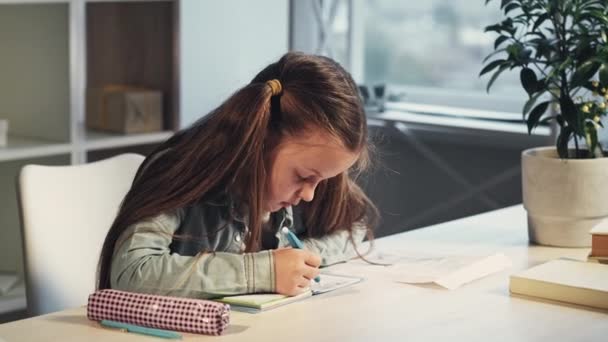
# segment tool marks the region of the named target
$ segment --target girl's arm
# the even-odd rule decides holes
[[[350,236],[350,232],[344,230],[319,238],[308,238],[302,240],[306,249],[320,256],[321,258],[321,267],[324,267],[347,261],[358,255],[352,242],[355,243],[360,254],[367,252],[367,246],[361,246],[363,240],[367,232],[366,227],[361,224],[355,224],[352,233],[353,238],[351,242]],[[279,234],[279,247],[289,247],[289,243],[283,234]],[[305,228],[295,227],[296,233]]]
[[[305,248],[317,254],[321,257],[321,266],[329,266],[338,263],[347,261],[357,255],[353,242],[356,244],[358,252],[362,254],[367,251],[366,247],[362,247],[361,244],[366,235],[366,228],[360,224],[356,224],[353,228],[351,241],[349,231],[340,231],[321,238],[312,238],[304,239],[303,241]]]
[[[215,252],[193,256],[183,256],[169,251],[173,235],[179,226],[180,220],[178,213],[160,215],[152,219],[140,222],[128,228],[117,242],[112,262],[111,281],[112,288],[127,291],[197,298],[209,298],[248,293],[275,291],[275,273],[273,255],[271,251],[241,254]]]

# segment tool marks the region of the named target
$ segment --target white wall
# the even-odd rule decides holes
[[[69,141],[69,101],[70,97],[69,86],[69,64],[68,3],[49,3],[48,4],[10,5],[2,5],[0,13],[0,118],[8,119],[11,134],[58,141]]]
[[[289,22],[289,0],[266,0],[262,1],[230,0],[217,1],[181,0],[179,9],[180,57],[181,78],[179,82],[180,90],[180,126],[185,127],[217,106],[232,93],[249,82],[263,67],[276,60],[288,50]]]

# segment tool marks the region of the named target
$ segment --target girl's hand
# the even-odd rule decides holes
[[[316,277],[319,273],[319,267],[321,262],[321,258],[312,252],[300,249],[286,248],[282,248],[273,251],[276,276],[275,275],[276,282],[275,287],[277,293],[292,296],[301,293],[310,286],[310,281]]]

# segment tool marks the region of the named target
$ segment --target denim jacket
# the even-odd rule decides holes
[[[275,268],[272,250],[244,254],[246,236],[248,232],[246,217],[237,215],[233,201],[227,196],[217,196],[216,198],[203,200],[191,206],[167,213],[133,224],[122,233],[115,246],[111,270],[111,288],[127,291],[205,299],[228,295],[264,292],[275,292]],[[305,248],[319,255],[324,266],[346,261],[356,255],[354,247],[349,239],[349,231],[341,231],[316,239],[303,239]],[[298,217],[290,206],[272,214],[265,227],[275,239],[276,247],[289,247],[287,239],[279,232],[281,227],[287,227],[301,237],[306,230]],[[353,240],[358,244],[365,237],[365,227],[356,226],[353,230]]]

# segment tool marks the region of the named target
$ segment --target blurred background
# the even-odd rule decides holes
[[[379,154],[372,170],[359,181],[382,212],[382,221],[375,234],[380,237],[507,206],[521,202],[520,154],[523,149],[553,143],[550,127],[541,126],[529,136],[521,119],[521,109],[526,98],[516,73],[501,76],[488,95],[484,89],[488,79],[478,77],[483,58],[491,51],[495,36],[482,32],[485,26],[500,21],[499,0],[484,6],[484,0],[437,0],[415,1],[381,0],[223,0],[109,1],[87,0],[0,0],[0,185],[0,322],[25,316],[25,302],[19,214],[14,184],[20,168],[27,164],[64,165],[91,162],[126,152],[147,153],[156,145],[205,114],[264,67],[291,49],[333,57],[352,73],[365,100],[370,130]]]

